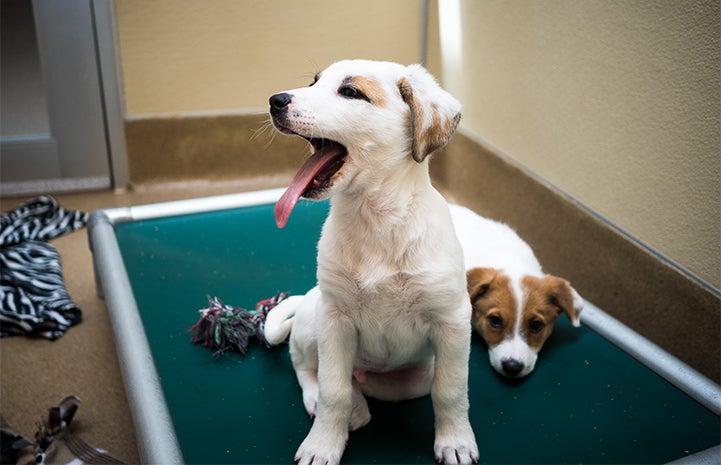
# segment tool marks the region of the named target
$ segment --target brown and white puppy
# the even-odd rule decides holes
[[[473,325],[487,342],[491,364],[498,373],[510,377],[524,377],[534,369],[539,351],[553,330],[554,323],[561,313],[566,313],[574,326],[580,326],[580,314],[584,302],[567,280],[543,273],[541,266],[530,247],[508,226],[482,217],[467,208],[451,205],[451,212],[455,228],[463,248],[467,271],[468,287],[473,309],[472,317]]]
[[[300,464],[338,464],[350,431],[371,421],[365,395],[387,400],[400,400],[431,394],[435,416],[435,458],[448,464],[469,464],[478,460],[478,449],[468,417],[468,364],[471,330],[471,311],[461,248],[454,231],[447,203],[431,185],[427,157],[449,140],[460,118],[460,104],[438,84],[422,66],[355,60],[335,63],[319,74],[311,86],[276,94],[270,98],[270,112],[275,127],[283,133],[298,135],[310,141],[313,152],[276,205],[276,222],[283,228],[298,198],[331,199],[331,207],[318,244],[318,287],[299,299],[289,299],[270,312],[264,329],[271,344],[283,341],[290,330],[290,352],[307,411],[315,422],[295,455]]]

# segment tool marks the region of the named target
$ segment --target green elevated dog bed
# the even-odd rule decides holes
[[[303,293],[314,285],[316,245],[329,204],[301,202],[285,230],[276,229],[271,208],[280,191],[262,192],[95,212],[89,228],[97,276],[108,304],[143,460],[150,463],[292,463],[295,451],[311,426],[285,345],[271,349],[255,344],[245,356],[229,352],[216,360],[209,349],[190,343],[189,329],[198,318],[197,310],[207,306],[206,295],[219,296],[228,304],[248,308],[278,292]],[[535,372],[525,379],[511,382],[492,371],[483,341],[474,334],[470,365],[470,415],[480,450],[481,463],[664,463],[691,456],[692,463],[717,460],[719,452],[719,388],[589,304],[582,316],[583,328],[574,328],[562,317],[540,356]],[[433,463],[433,415],[430,398],[396,403],[370,401],[371,424],[350,435],[343,463]]]

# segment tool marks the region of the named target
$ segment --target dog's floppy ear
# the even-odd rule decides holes
[[[496,270],[493,268],[485,268],[478,267],[467,270],[467,282],[468,292],[472,302],[484,296],[488,291],[492,282],[496,275]]]
[[[406,75],[398,80],[398,88],[405,103],[409,106],[411,115],[410,128],[412,143],[412,155],[415,161],[421,163],[433,152],[441,148],[449,141],[461,118],[461,105],[452,95],[441,88],[431,74],[420,65],[411,65],[406,68]]]
[[[550,275],[546,275],[543,279],[550,283],[549,290],[549,297],[556,306],[562,311],[566,313],[573,326],[577,327],[580,326],[580,314],[584,304],[584,300],[580,296],[567,280]]]

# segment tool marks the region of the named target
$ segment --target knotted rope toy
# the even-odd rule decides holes
[[[192,334],[191,342],[214,350],[214,356],[219,357],[229,350],[239,352],[245,356],[250,342],[253,337],[260,343],[270,347],[265,338],[264,333],[265,320],[269,311],[288,297],[290,293],[279,293],[272,297],[258,302],[254,310],[249,310],[239,307],[234,307],[226,304],[217,297],[208,297],[209,307],[199,310],[201,317],[189,330]]]

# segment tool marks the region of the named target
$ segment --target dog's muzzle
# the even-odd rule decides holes
[[[302,196],[311,199],[319,198],[327,190],[331,187],[335,175],[343,166],[348,153],[346,148],[340,143],[330,140],[314,137],[310,134],[301,134],[294,131],[290,119],[288,109],[294,95],[287,93],[279,93],[269,97],[270,111],[274,126],[282,133],[300,136],[309,142],[313,150],[311,157],[307,160],[296,174],[288,188],[276,204],[275,209],[276,222],[279,228],[284,227],[298,199]]]

